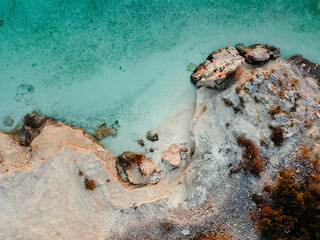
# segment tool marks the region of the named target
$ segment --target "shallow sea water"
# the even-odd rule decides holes
[[[283,58],[299,53],[310,60],[320,63],[320,0],[210,0],[195,0],[191,1],[173,0],[156,0],[152,1],[132,0],[0,0],[0,130],[8,132],[22,119],[23,115],[36,109],[47,115],[84,128],[91,133],[99,125],[106,122],[109,127],[117,120],[120,126],[117,137],[108,137],[101,143],[116,154],[126,150],[139,151],[139,146],[135,141],[144,136],[145,132],[152,129],[166,119],[171,112],[184,106],[193,106],[195,101],[195,88],[190,82],[190,73],[186,68],[190,62],[197,64],[205,60],[209,53],[221,47],[238,43],[250,44],[259,43],[270,43],[281,48]],[[4,126],[3,119],[6,115],[14,119],[13,127]],[[23,84],[32,84],[29,88],[18,88]]]

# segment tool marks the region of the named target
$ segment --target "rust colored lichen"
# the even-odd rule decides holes
[[[79,176],[83,176],[83,172],[80,170],[79,169],[78,174]]]
[[[88,190],[89,190],[93,191],[96,187],[95,181],[94,180],[90,180],[86,178],[84,180],[85,189]]]
[[[243,160],[241,164],[242,168],[246,171],[248,171],[252,174],[256,176],[259,176],[263,169],[263,167],[264,163],[262,158],[260,155],[258,147],[250,140],[244,137],[244,136],[240,136],[236,139],[238,144],[238,145],[242,147],[244,149],[243,152],[242,156]]]
[[[280,113],[281,113],[282,109],[280,106],[276,106],[278,107],[271,108],[268,112],[268,114],[270,114],[272,116],[276,115]]]

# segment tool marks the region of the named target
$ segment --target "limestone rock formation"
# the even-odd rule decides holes
[[[197,91],[196,107],[190,127],[191,139],[183,150],[179,167],[173,167],[161,161],[161,152],[175,141],[161,137],[159,141],[147,143],[145,155],[137,153],[125,153],[117,158],[81,129],[48,117],[31,114],[25,117],[23,142],[14,141],[8,133],[0,133],[0,239],[192,239],[210,232],[213,236],[220,232],[235,239],[262,239],[256,224],[251,216],[257,209],[256,201],[264,192],[264,186],[272,184],[279,175],[279,170],[290,169],[301,179],[317,165],[300,159],[300,149],[310,149],[315,158],[319,158],[320,124],[319,74],[320,67],[298,55],[288,59],[283,58],[271,59],[260,64],[249,64],[231,48],[221,49],[213,55],[208,64],[222,64],[219,71],[223,73],[226,68],[236,72],[228,75],[230,85],[226,90],[220,87],[224,80],[203,86],[200,80],[195,82],[201,86]],[[214,73],[206,75],[205,63],[197,70],[205,74],[201,78],[213,81]],[[170,152],[171,160],[178,160],[171,153],[178,153],[177,146],[173,146]],[[153,154],[147,150],[151,147],[157,149]],[[232,63],[233,56],[238,60]],[[174,131],[176,127],[168,130]]]
[[[280,49],[269,44],[264,45],[258,44],[257,44],[247,47],[241,44],[237,44],[237,46],[236,47],[240,54],[245,57],[247,62],[250,63],[257,63],[264,62],[270,59],[274,59],[279,57],[280,55]]]
[[[162,152],[161,157],[162,159],[166,161],[170,164],[174,166],[178,166],[180,164],[181,160],[181,148],[175,144],[171,144],[168,149]]]
[[[220,48],[219,50],[215,51],[208,56],[207,60],[199,65],[194,71],[191,76],[191,80],[195,85],[199,86],[205,86],[213,88],[221,84],[226,78],[226,77],[235,72],[238,67],[244,62],[244,58],[240,56],[238,51],[233,47],[229,46],[226,48]]]

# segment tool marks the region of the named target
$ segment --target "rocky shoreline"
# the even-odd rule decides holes
[[[289,169],[295,172],[295,179],[304,179],[311,171],[319,171],[318,167],[306,159],[298,158],[306,145],[317,160],[320,155],[320,66],[305,59],[299,54],[288,59],[278,58],[281,50],[275,46],[258,44],[248,47],[241,45],[219,49],[208,56],[207,60],[196,68],[190,79],[198,88],[196,106],[190,125],[179,128],[179,121],[171,128],[158,132],[157,141],[147,146],[144,154],[126,152],[116,157],[82,129],[39,114],[29,114],[24,117],[23,137],[19,142],[8,134],[0,132],[0,210],[3,214],[0,218],[0,237],[7,239],[202,239],[210,235],[220,235],[226,239],[261,239],[261,234],[258,221],[249,216],[260,213],[253,196],[268,196],[263,187],[274,184],[280,170]],[[96,140],[112,131],[105,125],[100,125],[100,132],[95,132]],[[150,147],[161,150],[149,153]],[[155,135],[146,138],[155,140]]]

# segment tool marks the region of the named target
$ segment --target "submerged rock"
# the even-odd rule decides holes
[[[113,128],[108,128],[106,124],[107,123],[103,123],[103,124],[96,128],[96,129],[93,134],[93,135],[97,140],[101,140],[110,135],[116,135],[117,133],[117,129]]]
[[[22,84],[17,88],[17,92],[15,98],[16,101],[19,102],[23,100],[30,101],[32,97],[32,96],[30,95],[34,93],[34,89],[33,85],[29,84]]]
[[[174,166],[178,166],[181,162],[181,151],[180,147],[175,144],[171,144],[168,149],[162,152],[161,157],[162,159],[166,161],[170,164]]]
[[[280,53],[280,49],[271,45],[267,44],[265,45],[257,44],[247,47],[241,44],[237,44],[236,47],[240,54],[245,57],[247,62],[250,63],[257,63],[264,62],[270,59],[274,59],[279,57]]]
[[[192,73],[197,67],[197,65],[193,63],[189,63],[187,67],[187,71],[191,71]]]
[[[222,48],[210,54],[205,62],[200,64],[194,71],[191,76],[191,81],[197,86],[205,86],[213,88],[219,88],[219,86],[226,78],[226,77],[235,72],[238,67],[244,63],[244,58],[240,56],[238,51],[233,47],[229,46],[226,48]]]
[[[5,116],[3,120],[3,125],[8,126],[12,126],[14,122],[14,120],[9,116]]]

